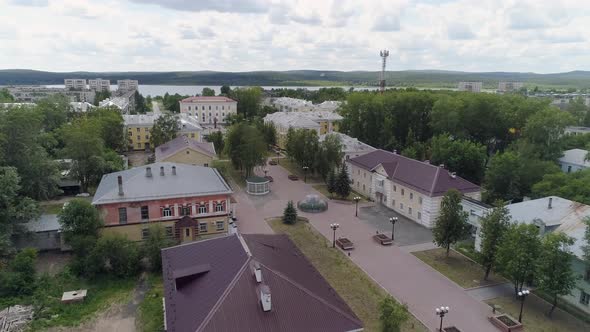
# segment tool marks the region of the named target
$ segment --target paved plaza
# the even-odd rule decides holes
[[[445,326],[455,325],[463,331],[497,332],[496,328],[488,321],[487,316],[491,314],[491,308],[432,268],[413,256],[410,252],[422,248],[432,248],[430,231],[404,218],[396,224],[396,245],[384,247],[376,243],[371,237],[378,231],[390,235],[392,226],[387,219],[396,213],[385,208],[370,203],[360,204],[359,218],[355,217],[355,205],[329,202],[328,211],[318,214],[298,213],[302,216],[308,218],[311,224],[328,239],[332,241],[332,231],[328,225],[335,222],[341,225],[336,235],[349,238],[356,245],[349,257],[372,278],[399,301],[407,304],[411,312],[431,330],[438,328],[439,318],[434,314],[434,309],[443,305],[451,307],[451,311],[445,318]],[[287,179],[288,172],[280,166],[267,166],[268,174],[274,178],[269,195],[253,197],[234,187],[236,191],[238,226],[239,231],[243,233],[273,233],[266,222],[267,218],[281,216],[288,201],[292,199],[295,203],[309,194],[320,194],[309,185],[299,181],[291,181]]]

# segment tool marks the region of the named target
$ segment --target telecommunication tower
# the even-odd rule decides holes
[[[382,68],[380,74],[380,92],[383,93],[385,89],[385,76],[386,60],[389,55],[389,51],[387,50],[381,50],[380,52],[380,56],[382,59]]]

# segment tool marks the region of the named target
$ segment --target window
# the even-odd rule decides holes
[[[149,135],[145,135],[145,139],[148,140],[149,140]]]
[[[190,111],[191,110],[191,106],[188,106],[188,110]]]
[[[413,193],[410,193],[410,200],[413,200]]]
[[[365,179],[366,177],[366,173],[364,171],[363,176]]]
[[[363,186],[363,191],[366,191],[366,187],[364,183]]]
[[[411,216],[412,214],[412,209],[410,206],[408,209],[408,212]]]
[[[400,208],[402,211],[404,207],[403,204],[404,203],[400,203]]]
[[[199,226],[199,231],[204,233],[208,232],[208,225],[205,221],[204,223],[200,223]]]
[[[211,110],[212,109],[210,104],[209,106],[209,110]]]
[[[189,237],[190,235],[190,228],[185,228],[185,237]]]
[[[141,149],[141,143],[137,143],[137,148],[140,149]]]
[[[357,170],[357,174],[360,175],[360,170]]]
[[[395,184],[393,187],[393,191],[396,192],[397,190],[397,188]]]
[[[224,106],[222,104],[222,110],[224,110]]]
[[[195,138],[195,134],[193,133],[191,133],[191,138]],[[187,152],[188,152],[188,151],[187,150]]]
[[[209,167],[208,164],[209,163],[204,163],[203,167],[204,166],[205,167]]]
[[[149,133],[149,128],[146,127],[145,130],[146,133]]]
[[[203,104],[202,109],[203,110],[205,110],[205,106]]]
[[[200,206],[199,204],[199,214],[207,213],[207,208],[205,204],[201,204]]]
[[[216,229],[217,231],[221,231],[224,230],[225,226],[224,228],[224,221],[217,221],[216,224]]]
[[[570,173],[571,172],[571,168],[573,167],[569,166],[568,165],[567,172],[568,173]]]
[[[149,236],[149,229],[147,228],[143,228],[141,231],[142,240],[146,240]]]
[[[222,117],[225,117],[225,112],[222,112]]]
[[[141,209],[141,219],[144,220],[148,220],[149,218],[149,210],[148,206],[142,206]]]
[[[217,203],[215,207],[215,211],[217,212],[221,212],[224,211],[224,208],[222,203]]]
[[[191,214],[191,207],[189,203],[188,205],[180,207],[180,215],[183,216],[190,216]]]
[[[217,104],[215,109],[218,110],[218,107]]]
[[[170,208],[168,207],[162,209],[162,216],[165,217],[170,217],[172,216],[172,212]]]
[[[132,130],[131,132],[130,130],[128,133],[128,136],[132,136],[133,134]]]
[[[140,132],[140,128],[136,128],[136,132]]]
[[[171,226],[167,226],[166,225],[165,230],[166,233],[165,233],[167,237],[172,237],[173,235],[173,227]]]
[[[421,220],[421,213],[419,212],[418,211],[417,216],[418,220]]]
[[[590,268],[587,268],[585,272],[584,279],[586,281],[590,281]]]
[[[120,208],[118,209],[119,217],[119,223],[122,224],[126,224],[127,222],[127,212],[126,208]]]
[[[419,204],[422,204],[423,200],[421,196],[419,198]]]
[[[392,200],[392,207],[395,208],[396,201],[394,200]]]
[[[581,304],[585,305],[589,305],[590,301],[590,294],[587,293],[582,290],[581,289],[580,302]]]
[[[401,191],[401,195],[404,196],[405,192],[405,191],[402,187]]]
[[[137,135],[137,140],[140,140],[141,139],[141,135]]]
[[[186,153],[187,155],[190,154],[190,151],[187,150]]]

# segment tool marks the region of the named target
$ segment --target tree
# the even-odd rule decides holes
[[[226,135],[226,139],[224,145],[225,152],[230,159],[234,168],[244,171],[246,177],[250,176],[255,166],[264,165],[265,161],[265,155],[267,148],[260,132],[253,126],[244,123],[240,123],[230,127]]]
[[[401,331],[401,326],[410,316],[406,305],[401,305],[394,300],[391,296],[387,296],[379,303],[380,319],[381,323],[383,332],[397,332]]]
[[[496,266],[513,284],[515,288],[515,294],[524,287],[525,282],[533,282],[535,274],[535,264],[538,260],[539,251],[540,247],[539,230],[534,224],[511,224],[508,229],[498,249],[497,255]]]
[[[154,148],[176,138],[180,129],[180,124],[179,120],[175,115],[171,114],[164,114],[154,121],[154,124],[150,132],[150,145]]]
[[[262,95],[262,89],[259,87],[252,87],[250,88],[237,88],[232,91],[231,97],[235,98],[238,102],[237,111],[238,114],[242,114],[246,118],[251,118],[259,114],[260,108],[260,103]]]
[[[261,121],[257,127],[262,134],[264,140],[268,146],[269,149],[273,146],[277,144],[277,134],[275,126],[271,123],[263,123]]]
[[[161,249],[174,245],[175,241],[170,238],[166,235],[166,231],[164,227],[160,225],[151,225],[148,230],[149,231],[147,239],[144,240],[143,245],[143,254],[147,259],[149,263],[151,270],[155,272],[161,272],[162,266]]]
[[[490,272],[494,266],[496,259],[498,249],[507,230],[509,225],[510,219],[509,211],[507,209],[501,202],[498,202],[498,206],[492,210],[489,214],[483,217],[481,221],[481,252],[480,250],[481,263],[485,270],[484,280],[487,280]]]
[[[85,274],[91,266],[88,267],[87,260],[94,248],[99,237],[99,231],[102,227],[103,223],[96,208],[87,200],[83,199],[73,199],[66,204],[58,216],[58,220],[61,226],[65,243],[71,246],[75,256],[74,266],[74,270],[81,274]]]
[[[111,97],[111,93],[109,90],[105,90],[103,91],[96,91],[95,95],[94,104],[95,106],[99,106],[100,102],[106,99]]]
[[[431,163],[436,165],[443,164],[450,170],[455,172],[460,176],[475,183],[481,183],[484,173],[484,169],[486,158],[486,147],[480,144],[475,143],[468,140],[456,139],[452,139],[450,135],[439,135],[432,138],[431,155],[430,159]]]
[[[0,167],[0,260],[8,256],[13,253],[14,249],[11,243],[11,239],[14,234],[20,233],[23,229],[19,226],[23,223],[31,221],[39,216],[39,208],[37,202],[27,197],[19,195],[21,188],[20,178],[15,168],[11,167]]]
[[[351,189],[349,176],[346,164],[344,163],[343,163],[337,178],[336,183],[336,188],[335,192],[343,199],[347,198],[350,195]]]
[[[16,296],[31,295],[35,288],[36,275],[35,264],[37,257],[37,253],[36,249],[30,248],[26,248],[15,255],[15,257],[10,261],[8,271],[0,271],[0,294],[3,296]]]
[[[135,90],[134,94],[135,106],[135,112],[140,114],[144,114],[149,111],[149,107],[147,103],[146,104],[146,99],[140,94],[138,90]]]
[[[333,193],[336,192],[336,180],[337,182],[336,175],[334,169],[331,169],[328,176],[327,183],[326,181],[327,186],[327,190],[331,197],[332,197]]]
[[[577,277],[573,270],[571,265],[574,255],[569,248],[574,243],[574,239],[562,233],[550,233],[545,236],[541,243],[541,249],[538,261],[537,272],[537,282],[538,288],[548,294],[552,297],[552,306],[547,316],[551,316],[557,304],[558,296],[569,295],[576,284]]]
[[[100,137],[102,138],[105,147],[120,152],[126,149],[127,145],[127,137],[124,128],[124,120],[119,110],[114,107],[106,107],[104,108],[98,108],[95,110],[88,112],[89,119],[95,123],[99,128],[100,132]]]
[[[283,223],[291,225],[296,223],[297,219],[297,211],[294,206],[293,201],[288,201],[286,208],[284,210],[283,217],[282,219]]]
[[[582,246],[583,254],[584,259],[589,266],[590,264],[590,217],[587,217],[584,221],[586,226],[584,236],[585,244],[586,245]]]
[[[562,152],[560,140],[566,126],[575,123],[575,119],[571,115],[556,108],[547,108],[536,113],[529,118],[523,130],[523,138],[535,146],[538,154],[543,159],[550,160],[554,160],[560,157]]]
[[[532,189],[533,196],[536,197],[557,196],[585,204],[590,204],[590,169],[580,171],[571,173],[558,172],[545,175],[542,180],[534,185]]]
[[[89,276],[94,276],[98,274],[106,274],[113,275],[120,278],[129,277],[134,275],[139,271],[140,263],[140,253],[136,243],[128,239],[123,235],[112,235],[104,236],[98,239],[88,258],[88,271]]]
[[[202,90],[202,96],[215,96],[215,91],[212,89],[208,87],[204,87]]]
[[[207,136],[207,141],[213,143],[215,150],[217,154],[221,154],[224,148],[224,142],[223,133],[220,131],[216,131],[211,133]]]
[[[467,220],[468,216],[466,212],[462,211],[461,204],[462,196],[460,192],[454,189],[450,189],[444,196],[442,200],[440,213],[436,219],[434,229],[433,227],[434,243],[439,246],[446,248],[446,256],[448,257],[451,245],[455,243],[465,235]]]
[[[14,102],[14,98],[6,88],[2,88],[4,89],[0,89],[0,103],[10,103]]]
[[[45,132],[51,132],[55,130],[67,122],[68,118],[68,111],[70,106],[68,96],[58,94],[39,100],[36,107],[37,111],[43,116],[43,124]]]
[[[230,86],[226,85],[222,85],[220,89],[220,95],[229,96],[231,94],[231,90]]]
[[[568,104],[566,110],[575,120],[578,125],[583,125],[588,112],[588,108],[585,104],[585,100],[581,97],[578,97],[571,100]]]

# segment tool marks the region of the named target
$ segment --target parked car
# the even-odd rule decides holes
[[[289,179],[293,181],[297,181],[299,179],[298,176],[291,174],[288,176],[288,180]]]

